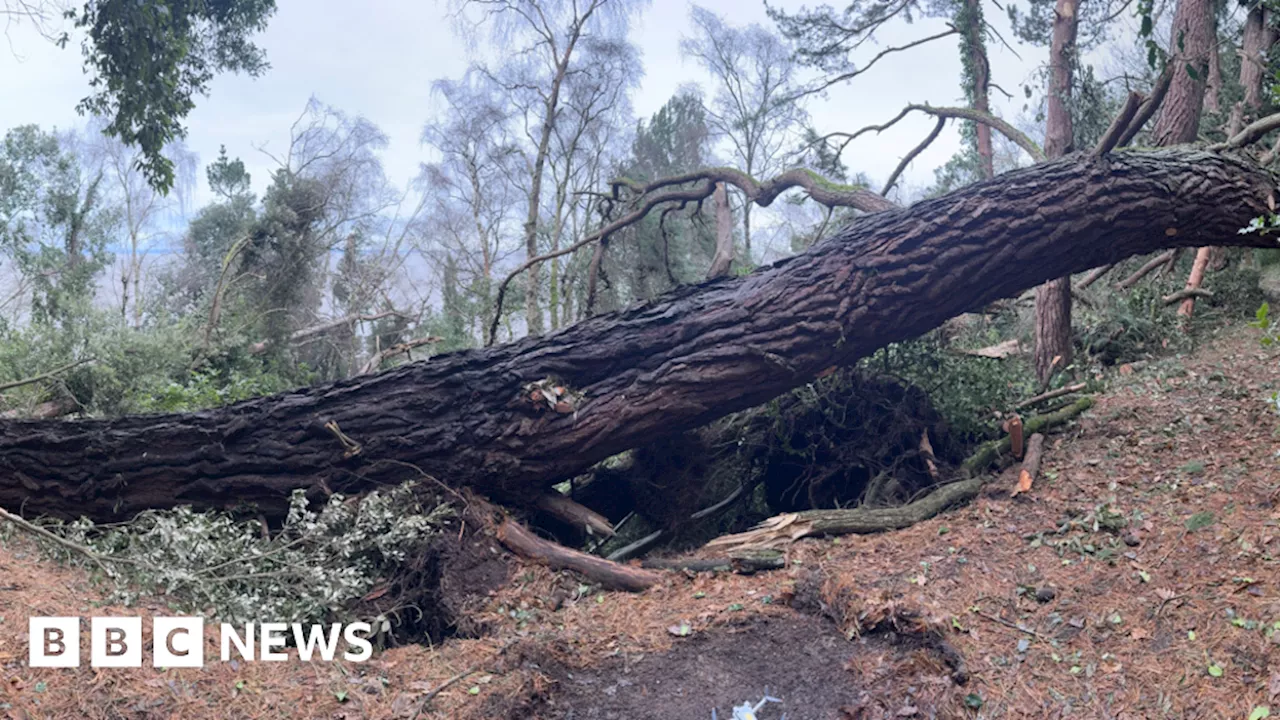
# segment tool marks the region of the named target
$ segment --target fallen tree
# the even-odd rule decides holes
[[[548,486],[619,452],[757,404],[893,342],[917,336],[962,313],[1058,277],[1167,247],[1210,245],[1274,246],[1273,238],[1237,232],[1273,204],[1276,177],[1247,158],[1228,152],[1184,149],[1073,156],[1012,172],[912,206],[863,216],[806,252],[741,278],[727,278],[683,288],[645,305],[589,319],[556,333],[495,347],[443,355],[380,373],[194,413],[128,417],[109,420],[0,421],[0,505],[26,513],[118,520],[144,509],[189,504],[198,508],[252,505],[267,516],[283,513],[290,489],[345,493],[406,479],[406,465],[455,485],[466,485],[506,502],[533,505]]]

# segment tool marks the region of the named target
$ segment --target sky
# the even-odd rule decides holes
[[[187,144],[200,160],[195,208],[212,199],[204,179],[203,165],[216,159],[220,145],[245,161],[259,195],[264,190],[275,162],[262,151],[277,153],[287,148],[290,128],[312,96],[349,114],[366,117],[386,133],[390,142],[382,157],[389,179],[403,187],[431,157],[420,142],[422,127],[441,105],[430,89],[435,79],[460,77],[470,61],[467,45],[456,36],[443,0],[278,0],[278,10],[258,40],[272,67],[258,78],[225,74],[216,78],[189,118]],[[957,39],[952,36],[888,58],[849,84],[837,87],[809,108],[818,131],[848,131],[887,121],[906,103],[961,104]],[[28,122],[64,130],[84,123],[73,108],[90,92],[75,39],[64,51],[38,35],[31,26],[11,26],[0,44],[0,132]],[[662,106],[684,82],[710,80],[679,53],[679,39],[690,32],[688,0],[655,0],[633,25],[632,38],[641,50],[646,73],[632,101],[638,115],[646,118]],[[902,156],[928,134],[935,121],[916,113],[883,134],[866,136],[852,145],[844,158],[850,169],[883,183]],[[1011,101],[993,92],[994,109],[1013,120],[1024,102],[1021,90],[1047,55],[1045,48],[1018,47],[1019,58],[997,42],[990,47],[993,80],[1016,97]],[[955,123],[912,164],[905,177],[907,187],[928,185],[934,171],[961,147]],[[723,15],[731,25],[772,24],[759,0],[705,0],[701,4]],[[936,33],[945,27],[941,20],[917,20],[914,24],[893,23],[866,55],[867,59],[881,48]],[[988,20],[1008,39],[1007,21],[995,7],[987,7]],[[776,6],[795,10],[803,3],[779,0]]]

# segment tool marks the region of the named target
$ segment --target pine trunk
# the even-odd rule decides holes
[[[453,486],[468,486],[507,502],[534,504],[547,487],[622,451],[767,401],[836,365],[852,363],[889,343],[913,338],[951,318],[1045,281],[1163,248],[1213,243],[1272,246],[1275,239],[1237,231],[1267,210],[1276,177],[1243,159],[1196,148],[1103,156],[1076,155],[1015,171],[903,209],[863,216],[805,252],[741,278],[724,278],[675,291],[648,304],[591,318],[549,335],[493,347],[442,355],[378,373],[195,413],[70,421],[0,421],[0,505],[27,515],[87,516],[100,522],[128,518],[140,510],[186,504],[201,508],[247,505],[278,518],[293,488],[348,493],[419,477],[417,469]],[[534,384],[567,388],[561,405],[553,408]]]

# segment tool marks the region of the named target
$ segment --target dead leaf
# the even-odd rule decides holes
[[[1140,627],[1135,627],[1130,632],[1131,639],[1136,640],[1143,640],[1152,638],[1150,632]]]
[[[1273,671],[1269,683],[1269,699],[1274,702],[1280,695],[1280,671]]]
[[[1128,375],[1132,375],[1134,371],[1132,365],[1125,363],[1120,366],[1118,370],[1120,375],[1126,376]]]

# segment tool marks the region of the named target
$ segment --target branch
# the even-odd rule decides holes
[[[899,114],[884,124],[868,126],[850,134],[834,133],[823,136],[822,140],[837,136],[845,137],[845,145],[863,134],[873,131],[879,133],[894,125],[912,111],[918,111],[941,118],[961,119],[986,125],[1001,133],[1025,151],[1037,162],[1043,162],[1046,158],[1043,151],[1031,138],[1003,120],[989,113],[971,108],[957,107],[940,107],[923,104],[909,104]]]
[[[659,204],[701,202],[713,194],[716,183],[730,184],[742,191],[749,201],[766,208],[783,193],[794,188],[801,188],[815,201],[827,207],[849,207],[863,212],[872,213],[899,208],[895,203],[863,187],[835,184],[807,168],[797,168],[786,171],[762,183],[738,169],[726,167],[713,167],[671,176],[645,184],[626,178],[618,178],[611,182],[613,197],[618,198],[620,188],[626,188],[641,200],[635,210],[584,237],[566,248],[529,259],[506,276],[498,287],[494,312],[486,345],[495,344],[507,288],[514,278],[536,264],[571,253],[596,241],[605,242],[613,234],[641,220]],[[700,181],[700,185],[690,188],[680,188],[654,194],[658,190]]]
[[[514,521],[507,519],[502,522],[497,531],[497,538],[504,545],[520,556],[543,563],[555,569],[568,569],[576,571],[607,588],[637,592],[647,589],[661,580],[661,574],[625,565],[564,547],[537,537]]]
[[[1124,105],[1093,150],[1094,155],[1103,155],[1108,153],[1119,145],[1121,138],[1132,123],[1139,110],[1144,98],[1139,92],[1130,92]]]
[[[905,156],[891,174],[883,189],[881,194],[887,196],[894,185],[910,163],[936,139],[943,129],[947,121],[945,117],[939,116],[935,127],[925,139]]]
[[[393,316],[407,319],[411,316],[392,310],[369,315],[355,314],[298,330],[292,333],[289,338],[290,343],[299,343],[322,334],[339,327],[356,323],[361,321],[370,322]],[[248,348],[251,354],[260,354],[266,351],[270,345],[270,341],[264,340],[253,344]]]
[[[399,343],[378,352],[365,363],[358,374],[363,375],[371,373],[378,369],[385,360],[396,355],[407,353],[413,349],[425,345],[441,342],[444,338],[428,336]]]
[[[1154,115],[1162,103],[1171,85],[1174,64],[1170,63],[1158,78],[1151,94],[1141,106],[1132,122],[1122,135],[1116,147],[1123,147],[1128,145]]]
[[[1127,278],[1116,285],[1120,289],[1129,289],[1138,283],[1141,279],[1161,265],[1170,261],[1175,256],[1175,250],[1169,250],[1152,259]]]
[[[35,383],[54,377],[62,373],[84,364],[94,362],[96,358],[88,358],[69,363],[55,369],[39,375],[20,380],[8,382],[0,385],[0,392]]]
[[[1217,151],[1231,149],[1237,149],[1254,143],[1262,139],[1271,132],[1280,128],[1280,112],[1260,119],[1245,127],[1242,131],[1225,142],[1213,145],[1208,149]]]
[[[1214,292],[1198,288],[1187,288],[1163,297],[1162,300],[1163,304],[1170,305],[1186,299],[1200,297],[1210,298],[1214,297]]]
[[[820,93],[835,85],[854,78],[870,70],[878,61],[891,54],[908,50],[935,40],[941,39],[960,32],[953,26],[949,26],[949,30],[914,41],[905,45],[888,47],[880,52],[860,68],[839,75],[822,82],[816,86],[802,90],[784,99],[784,102],[793,102],[809,95]]]
[[[910,105],[907,110],[916,110],[939,117],[968,120],[986,125],[1001,133],[1029,154],[1037,163],[1046,161],[1046,157],[1042,149],[1028,136],[1015,128],[1005,121],[989,113],[970,108],[958,107],[938,107],[927,105]]]
[[[1078,383],[1078,384],[1067,386],[1038,395],[1019,402],[1015,405],[1015,409],[1023,409],[1043,401],[1053,399],[1084,390],[1087,387],[1086,383]]]

